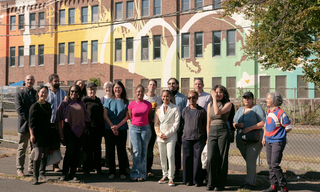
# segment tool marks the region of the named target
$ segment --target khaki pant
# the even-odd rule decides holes
[[[32,171],[33,167],[33,161],[31,157],[30,159],[30,156],[32,149],[31,143],[29,139],[30,139],[30,134],[29,132],[25,132],[23,133],[18,133],[19,140],[18,149],[16,157],[16,167],[18,172],[19,170],[23,172],[24,168],[25,160],[25,156],[27,148],[27,146],[28,148],[29,160],[28,171]],[[29,143],[29,147],[28,147],[28,143]]]

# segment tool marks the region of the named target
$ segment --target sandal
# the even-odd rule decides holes
[[[140,182],[142,182],[147,181],[143,178],[138,178],[139,183]]]
[[[137,182],[139,180],[136,178],[131,178],[131,182]]]

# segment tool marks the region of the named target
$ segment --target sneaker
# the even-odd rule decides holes
[[[126,175],[120,175],[121,180],[125,180],[127,178]]]
[[[168,185],[171,186],[175,186],[175,184],[173,180],[174,179],[169,179],[169,181]]]
[[[150,177],[154,177],[154,174],[150,171],[149,173],[148,171],[147,177],[152,178]]]
[[[17,172],[17,176],[20,177],[25,177],[25,175],[22,170],[18,170]]]
[[[63,175],[58,179],[61,181],[66,181],[67,179],[68,178],[64,175]]]
[[[112,180],[116,177],[114,176],[116,175],[113,174],[109,175],[108,179],[109,178],[111,180]]]
[[[41,174],[39,176],[39,180],[47,182],[45,181],[49,181],[48,180],[45,175]]]
[[[158,181],[159,184],[163,184],[168,182],[169,181],[168,177],[164,176]]]
[[[281,187],[281,192],[288,192],[289,190],[288,191],[287,186],[283,186],[285,187]]]

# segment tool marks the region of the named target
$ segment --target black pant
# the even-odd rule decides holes
[[[179,131],[177,132],[178,136],[175,148],[175,167],[176,173],[174,174],[178,174],[178,170],[179,172],[181,168],[181,150],[182,140],[182,136],[183,132],[181,131]]]
[[[201,159],[201,154],[205,145],[205,139],[202,139],[198,140],[182,140],[183,150],[183,183],[203,184],[203,173]]]
[[[207,162],[208,186],[217,187],[219,187],[224,188],[227,177],[228,171],[228,154],[230,143],[230,134],[228,128],[226,124],[223,125],[216,125],[210,126],[209,132],[209,136],[207,146],[208,151],[207,156]],[[217,168],[218,164],[219,166],[217,171]],[[218,170],[218,174],[217,176],[217,172]]]
[[[116,167],[115,160],[115,146],[117,146],[117,150],[119,166],[119,171],[120,175],[126,175],[126,171],[127,159],[128,159],[126,151],[127,131],[128,130],[120,130],[118,136],[115,136],[112,131],[112,130],[107,129],[106,131],[106,135],[108,144],[108,148],[109,168],[109,174],[115,174]]]
[[[151,172],[152,168],[154,155],[153,154],[154,145],[156,140],[156,136],[157,138],[154,128],[154,123],[150,123],[151,131],[151,137],[148,145],[147,156],[147,172]]]
[[[92,169],[96,169],[97,171],[101,171],[101,145],[102,133],[103,129],[100,127],[91,127],[88,131],[84,138],[84,146],[83,148],[86,153],[87,157],[83,165],[83,169],[84,171],[88,171]]]
[[[285,179],[281,168],[279,165],[281,162],[283,154],[283,151],[286,145],[286,141],[282,142],[270,143],[266,142],[266,149],[267,161],[269,168],[269,175],[270,181],[272,185],[276,185],[278,182],[280,187],[281,185],[282,187],[287,185],[287,183]]]
[[[70,172],[71,175],[74,175],[76,173],[76,169],[78,164],[78,157],[81,149],[81,145],[82,137],[78,138],[71,129],[70,125],[68,123],[64,123],[64,138],[66,146],[65,156],[63,162],[63,174],[66,175]]]

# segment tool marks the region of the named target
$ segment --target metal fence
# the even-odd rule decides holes
[[[282,168],[289,170],[303,170],[320,172],[320,118],[320,99],[316,98],[313,99],[301,98],[290,99],[284,98],[284,102],[282,108],[288,115],[293,124],[293,130],[287,134],[287,144],[284,153],[283,159],[281,164]],[[14,105],[14,95],[1,93],[0,96],[0,108],[3,107],[3,114],[0,110],[0,139],[12,142],[18,142],[17,125],[17,114]],[[245,162],[237,148],[235,143],[232,143],[229,151],[229,164],[236,164],[245,165]],[[244,89],[240,90],[238,88],[236,93],[240,96],[231,99],[238,109],[242,105],[241,98],[241,93],[250,89]],[[261,152],[259,164],[261,166],[267,166],[265,148],[263,148]],[[256,98],[256,103],[261,105],[266,110],[268,109],[265,105],[264,98]],[[155,145],[154,153],[157,159],[159,156],[158,147]],[[206,92],[210,92],[209,88]],[[252,89],[250,91],[255,92]]]

